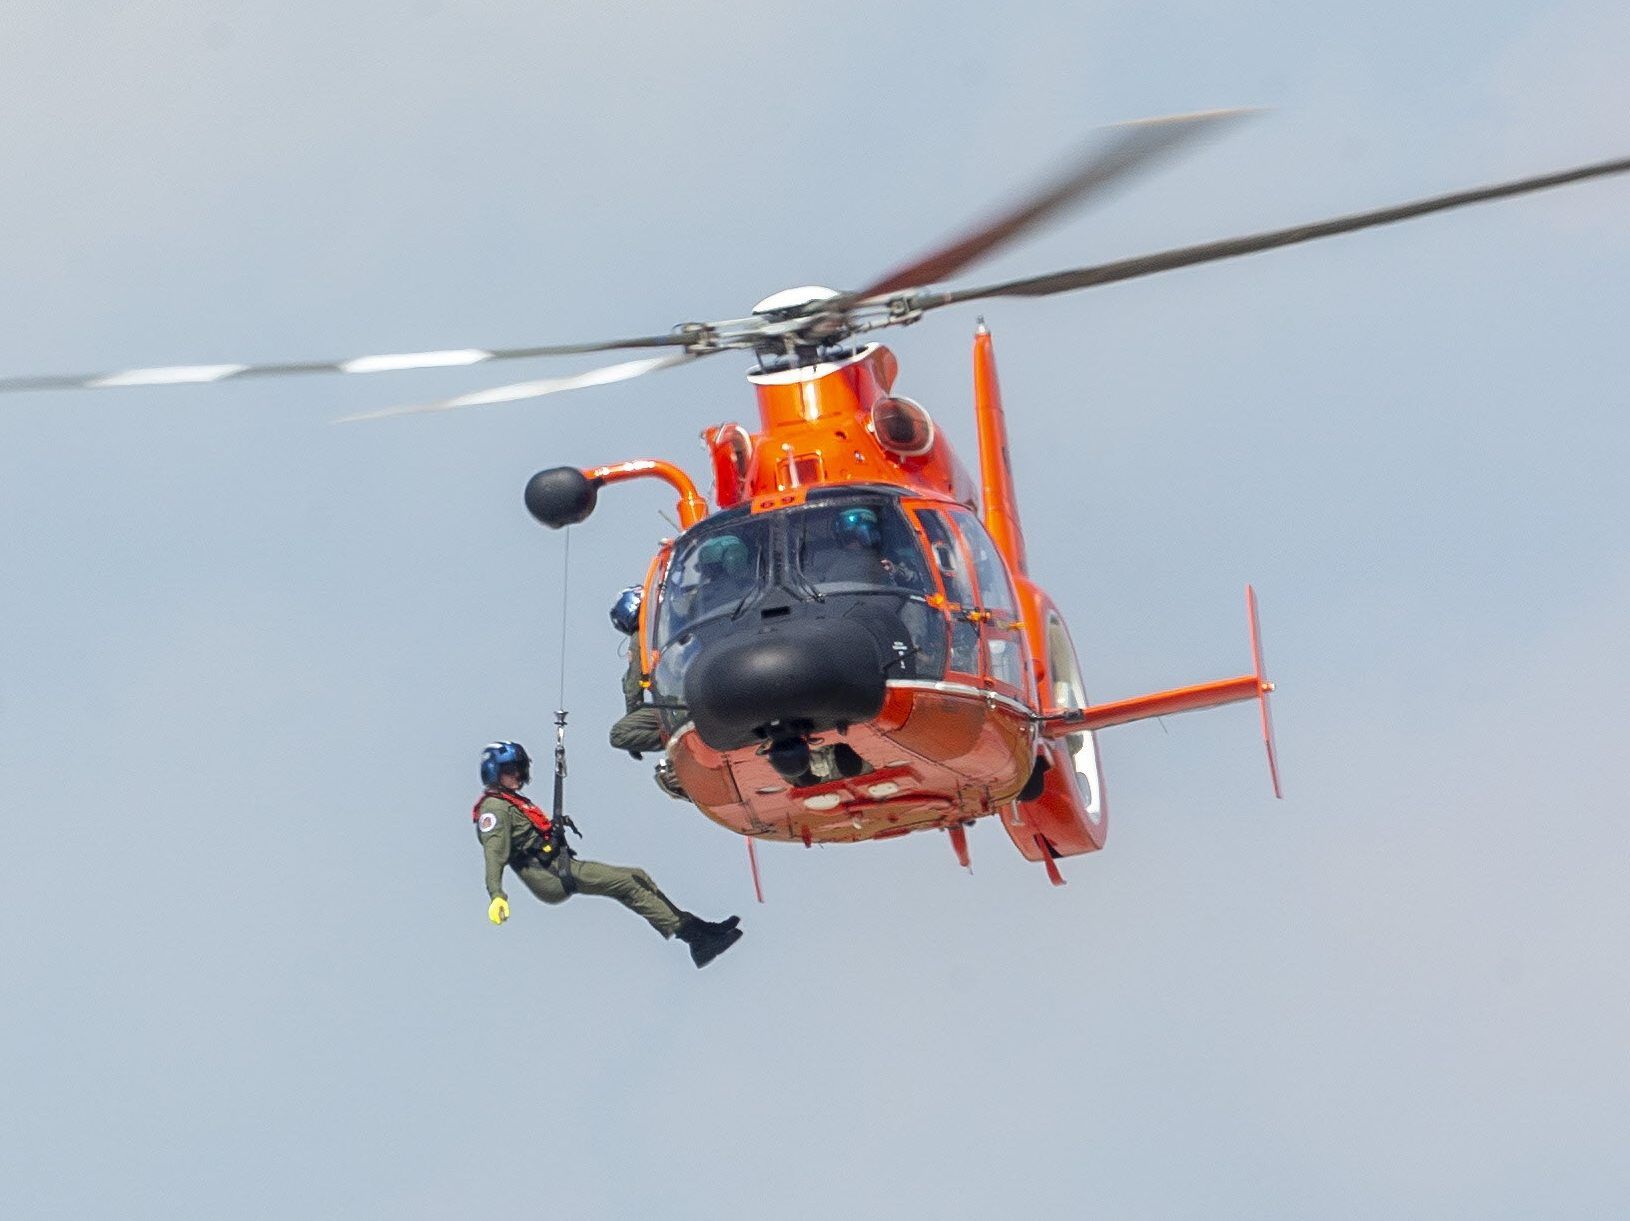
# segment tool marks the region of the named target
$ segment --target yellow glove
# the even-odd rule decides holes
[[[492,899],[489,905],[487,914],[490,921],[495,925],[500,925],[508,919],[510,914],[509,906],[506,898],[501,895]]]

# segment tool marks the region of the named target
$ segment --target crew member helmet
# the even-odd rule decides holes
[[[733,577],[746,576],[751,566],[750,553],[745,543],[734,534],[723,534],[704,540],[697,551],[697,568],[705,575],[725,575]]]
[[[840,544],[860,543],[871,549],[877,549],[881,542],[881,530],[876,510],[867,507],[857,506],[841,510],[834,521],[833,534]]]
[[[644,591],[638,586],[629,586],[620,593],[610,609],[609,616],[614,627],[623,634],[633,636],[638,629],[640,610]]]
[[[517,773],[522,787],[530,781],[530,758],[524,747],[514,742],[496,742],[488,745],[482,751],[480,766],[480,776],[483,784],[489,787],[498,785],[501,774],[508,771]]]

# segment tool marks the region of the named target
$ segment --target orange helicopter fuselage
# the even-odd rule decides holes
[[[709,818],[744,835],[812,844],[886,838],[921,829],[947,829],[960,856],[966,852],[962,829],[975,818],[997,813],[1023,855],[1038,861],[1100,848],[1107,827],[1102,782],[1090,729],[1049,740],[1042,732],[1043,717],[1086,704],[1070,636],[1050,598],[1028,578],[990,335],[982,326],[974,341],[974,397],[980,444],[980,481],[977,486],[924,409],[892,394],[898,364],[889,349],[875,344],[828,363],[749,375],[758,397],[759,429],[726,423],[703,433],[713,465],[715,511],[710,515],[690,480],[669,464],[640,461],[583,471],[596,485],[639,476],[660,477],[676,488],[685,536],[663,545],[648,571],[640,634],[642,668],[660,704],[685,705],[683,683],[665,682],[663,601],[678,598],[671,561],[693,529],[729,510],[736,519],[769,519],[854,490],[896,503],[918,557],[919,600],[936,615],[923,631],[944,633],[944,662],[929,678],[889,676],[876,713],[804,734],[815,766],[792,780],[774,765],[765,734],[736,744],[710,745],[681,706],[669,713],[668,754],[688,795]],[[849,767],[819,765],[838,746]]]

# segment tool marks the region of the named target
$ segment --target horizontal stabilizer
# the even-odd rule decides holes
[[[1265,676],[1254,590],[1247,585],[1247,607],[1254,670],[1251,674],[1152,693],[1049,715],[1041,719],[1043,736],[1050,739],[1150,718],[1255,700],[1259,701],[1263,734],[1275,797],[1282,797],[1267,697],[1275,687]]]
[[[1054,739],[1085,730],[1096,730],[1133,721],[1220,706],[1259,698],[1264,688],[1255,674],[1236,677],[1133,697],[1048,716],[1044,721],[1043,736]]]

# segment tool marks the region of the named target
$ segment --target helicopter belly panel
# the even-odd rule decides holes
[[[1028,777],[1035,750],[1035,730],[1030,711],[1016,702],[969,686],[941,683],[893,682],[878,717],[839,731],[811,735],[809,743],[818,768],[836,768],[828,761],[841,756],[846,774],[830,773],[814,784],[793,785],[775,770],[761,746],[714,752],[689,725],[681,728],[669,744],[669,755],[687,792],[709,818],[741,834],[776,840],[832,843],[894,837],[915,830],[950,826],[997,811],[1009,803]]]

